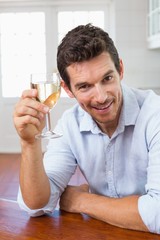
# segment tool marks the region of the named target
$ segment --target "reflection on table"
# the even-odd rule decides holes
[[[39,240],[43,239],[62,240],[122,240],[143,240],[141,239],[150,240],[159,240],[160,236],[155,234],[147,233],[136,231],[127,230],[112,226],[103,222],[89,217],[83,214],[75,214],[69,213],[62,211],[57,210],[52,214],[34,218],[28,216],[28,214],[20,209],[17,202],[8,200],[0,199],[0,240],[11,240],[15,239],[22,240]]]

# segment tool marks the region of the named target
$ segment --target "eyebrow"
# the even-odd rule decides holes
[[[90,83],[85,82],[81,82],[76,84],[75,85],[76,90],[77,89],[82,86]]]
[[[82,86],[87,84],[91,84],[90,83],[83,81],[85,82],[82,82],[75,84],[75,88],[77,89]],[[112,74],[114,71],[110,69],[111,70],[109,70],[102,76],[102,80],[107,76],[110,74]]]
[[[103,75],[102,79],[103,79],[107,76],[113,73],[114,71],[110,69],[111,70],[109,70]]]

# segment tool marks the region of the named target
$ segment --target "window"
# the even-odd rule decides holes
[[[160,48],[160,0],[149,0],[149,5],[148,22],[148,38],[149,48]]]
[[[91,0],[36,0],[11,0],[13,1],[0,0],[0,93],[1,119],[0,130],[2,137],[0,143],[0,148],[2,152],[19,152],[20,150],[19,140],[13,124],[13,109],[17,101],[17,97],[21,97],[21,92],[26,88],[30,87],[30,81],[29,76],[31,72],[55,71],[56,65],[56,56],[58,43],[67,31],[78,24],[90,22],[102,27],[110,34],[113,40],[115,36],[114,19],[114,0],[99,0],[98,2]],[[66,97],[61,97],[61,98],[55,108],[51,113],[52,125],[53,128],[64,111],[74,105],[76,101],[74,99]],[[44,141],[43,149],[45,150],[45,143]],[[62,92],[61,96],[66,96]],[[68,12],[71,15],[69,19]]]
[[[2,87],[2,97],[12,97],[19,96],[23,89],[27,88],[29,85],[29,76],[31,72],[46,71],[46,61],[45,38],[45,18],[44,13],[39,12],[33,13],[6,13],[0,14],[0,31],[1,37],[0,41],[1,57],[1,65]]]
[[[107,28],[107,31],[110,32],[109,26],[110,16],[109,11],[110,1],[102,0],[103,4],[94,5],[94,3],[90,6],[91,1],[89,0],[82,4],[78,5],[69,4],[64,6],[62,4],[54,3],[50,1],[45,5],[39,0],[35,5],[31,0],[29,4],[27,1],[11,2],[12,8],[4,8],[0,8],[0,65],[1,95],[5,98],[10,98],[19,97],[23,90],[30,87],[30,74],[33,72],[39,72],[52,71],[56,69],[56,53],[58,44],[66,33],[74,27],[80,24],[84,24],[91,23],[102,28]],[[62,96],[66,96],[62,89]]]

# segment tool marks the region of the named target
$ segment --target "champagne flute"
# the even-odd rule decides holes
[[[39,138],[50,139],[60,137],[63,135],[59,134],[58,134],[52,131],[51,129],[50,112],[52,109],[56,104],[60,96],[61,87],[60,86],[60,78],[59,73],[55,72],[53,73],[35,73],[31,74],[31,88],[36,89],[37,89],[38,93],[37,98],[38,101],[48,106],[50,110],[49,111],[46,115],[46,123],[45,130],[41,133],[36,135],[35,137],[39,139]]]

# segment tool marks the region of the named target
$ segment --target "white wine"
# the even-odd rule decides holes
[[[53,108],[53,107],[56,103],[60,96],[60,86],[57,86],[56,84],[49,82],[43,83],[45,82],[40,82],[38,83],[32,83],[31,86],[33,89],[37,89],[38,93],[37,100],[46,105],[51,109]]]
[[[57,102],[60,96],[61,86],[61,80],[60,76],[58,72],[53,72],[49,73],[45,72],[47,73],[34,73],[30,75],[30,80],[31,88],[37,90],[37,95],[36,100],[48,106],[50,110],[45,114],[46,120],[46,122],[45,127],[42,132],[37,134],[35,137],[37,139],[52,139],[63,136],[61,135],[63,134],[58,134],[53,131],[52,130],[51,125],[50,112]]]

